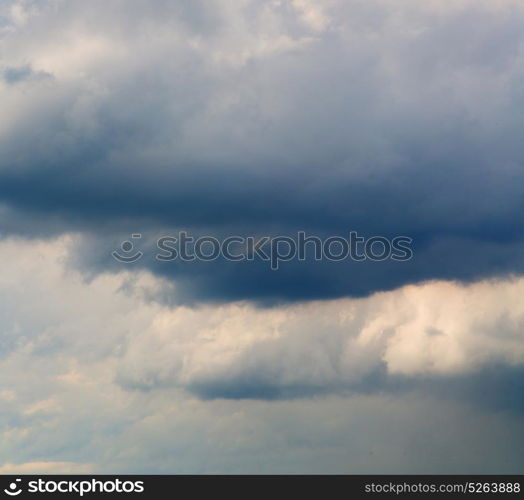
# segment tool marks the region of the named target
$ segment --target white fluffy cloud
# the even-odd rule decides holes
[[[268,387],[308,386],[320,389],[355,383],[383,365],[390,375],[418,376],[423,375],[458,375],[471,373],[493,364],[524,366],[524,306],[521,299],[524,289],[524,278],[505,281],[476,283],[468,286],[447,282],[434,282],[378,294],[366,299],[316,302],[266,309],[258,309],[248,304],[234,304],[222,306],[206,306],[196,309],[182,307],[158,312],[148,329],[143,331],[126,346],[119,367],[120,379],[144,388],[173,384],[185,387],[222,381],[235,385],[244,381]]]

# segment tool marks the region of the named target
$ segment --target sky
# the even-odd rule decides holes
[[[0,0],[0,357],[0,473],[521,473],[524,465],[524,148],[522,139],[524,94],[524,5],[518,0],[211,0],[148,1],[131,0]],[[299,231],[325,239],[357,232],[365,238],[409,236],[414,256],[407,261],[292,260],[273,270],[263,261],[162,262],[152,257],[158,237],[182,232],[221,239],[231,236],[296,236]],[[126,265],[111,256],[128,239],[145,255]]]

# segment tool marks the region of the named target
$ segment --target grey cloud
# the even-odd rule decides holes
[[[34,72],[30,65],[25,65],[18,67],[7,67],[2,71],[2,75],[5,82],[12,85],[26,81],[35,81],[52,78],[51,74],[44,72]]]
[[[45,4],[2,42],[6,50],[13,49],[12,68],[21,53],[39,71],[50,71],[54,82],[35,88],[23,99],[26,112],[18,117],[16,107],[1,138],[0,198],[21,222],[2,221],[1,232],[31,234],[35,214],[41,221],[36,234],[78,230],[100,244],[79,264],[97,271],[111,268],[110,247],[126,226],[140,232],[167,232],[177,227],[218,235],[228,233],[293,233],[300,229],[326,236],[356,230],[364,234],[407,235],[415,238],[415,260],[405,265],[364,266],[310,262],[303,266],[288,265],[285,274],[269,275],[263,267],[230,265],[170,267],[141,262],[155,273],[186,284],[187,301],[251,299],[263,302],[366,294],[432,278],[470,280],[521,272],[523,191],[521,121],[518,109],[522,63],[518,54],[523,41],[518,25],[522,9],[471,2],[444,15],[432,6],[413,6],[406,1],[393,8],[384,2],[333,2],[321,8],[325,23],[312,10],[308,17],[288,6],[253,1],[241,7],[219,2],[213,5],[194,3],[145,5],[141,2],[107,4],[68,2],[59,19]],[[77,38],[67,39],[67,26],[76,28]],[[7,98],[20,99],[13,89],[4,89]]]
[[[523,7],[519,1],[460,0],[447,4],[402,0],[279,2],[58,1],[54,2],[0,2],[0,49],[2,53],[0,140],[0,345],[0,471],[53,470],[152,473],[517,473],[522,471],[523,280],[514,277],[523,271],[522,75]],[[299,229],[322,237],[354,230],[362,234],[409,235],[415,240],[415,258],[408,263],[287,263],[275,274],[263,263],[159,263],[151,258],[156,237],[183,229],[198,234],[295,234]],[[124,268],[109,253],[136,231],[142,233],[141,248],[150,257]],[[358,300],[300,301],[369,294],[433,278],[451,280],[410,286]],[[255,307],[247,299],[275,308]]]

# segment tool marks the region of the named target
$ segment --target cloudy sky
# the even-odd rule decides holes
[[[520,0],[103,0],[0,0],[0,473],[44,472],[169,473],[521,473],[524,466],[524,65],[524,6]],[[213,237],[309,234],[324,238],[356,231],[363,236],[412,237],[413,258],[407,262],[292,260],[273,272],[265,261],[159,262],[150,255],[157,237],[182,231]],[[121,242],[139,233],[143,258],[127,266],[111,257]]]

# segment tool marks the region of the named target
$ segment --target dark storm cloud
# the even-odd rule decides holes
[[[408,377],[388,375],[383,367],[372,372],[357,382],[341,382],[323,385],[305,384],[280,384],[276,377],[272,379],[270,374],[258,373],[245,373],[240,376],[220,379],[211,379],[190,385],[185,388],[202,399],[248,399],[285,400],[325,396],[332,394],[344,395],[365,394],[384,394],[397,395],[413,393],[425,393],[433,395],[444,400],[453,400],[466,401],[484,409],[513,412],[519,414],[524,413],[524,380],[522,367],[510,367],[502,365],[493,365],[471,374],[430,377],[426,376]],[[128,389],[151,390],[151,386],[145,387],[122,384]],[[160,383],[156,388],[163,387]]]
[[[325,396],[332,394],[346,395],[382,393],[386,391],[390,393],[395,392],[395,384],[388,380],[385,369],[381,367],[359,381],[354,383],[340,381],[333,384],[319,385],[303,383],[287,384],[279,384],[277,380],[271,378],[271,374],[257,373],[242,374],[245,376],[203,381],[188,385],[185,389],[204,400],[221,398],[226,399],[251,399],[274,400],[287,400]],[[144,387],[128,385],[128,389],[144,389]],[[409,382],[406,389],[409,390]]]
[[[61,14],[61,28],[54,12],[44,7],[4,41],[6,48],[18,49],[33,65],[13,64],[3,78],[14,86],[1,90],[6,99],[18,99],[24,112],[8,114],[0,142],[0,200],[12,214],[1,222],[0,231],[38,236],[71,230],[85,233],[85,243],[74,259],[91,272],[122,268],[110,258],[110,251],[132,232],[146,233],[145,243],[180,228],[213,236],[282,234],[295,235],[298,230],[324,237],[357,231],[363,236],[412,236],[415,258],[404,263],[290,262],[275,273],[264,263],[159,263],[150,257],[135,264],[178,282],[181,300],[232,300],[281,301],[366,294],[432,278],[470,280],[522,272],[524,180],[521,112],[523,64],[518,55],[524,38],[518,27],[524,15],[521,9],[490,10],[485,3],[444,14],[405,2],[386,9],[382,2],[333,2],[321,12],[297,10],[288,5],[251,2],[240,8],[219,2],[212,7],[202,3],[160,4],[153,10],[141,2],[104,4],[69,2]],[[34,72],[53,74],[53,80],[22,95],[22,86]],[[77,58],[53,48],[67,43],[80,47]],[[79,38],[71,40],[67,27],[74,27]]]

